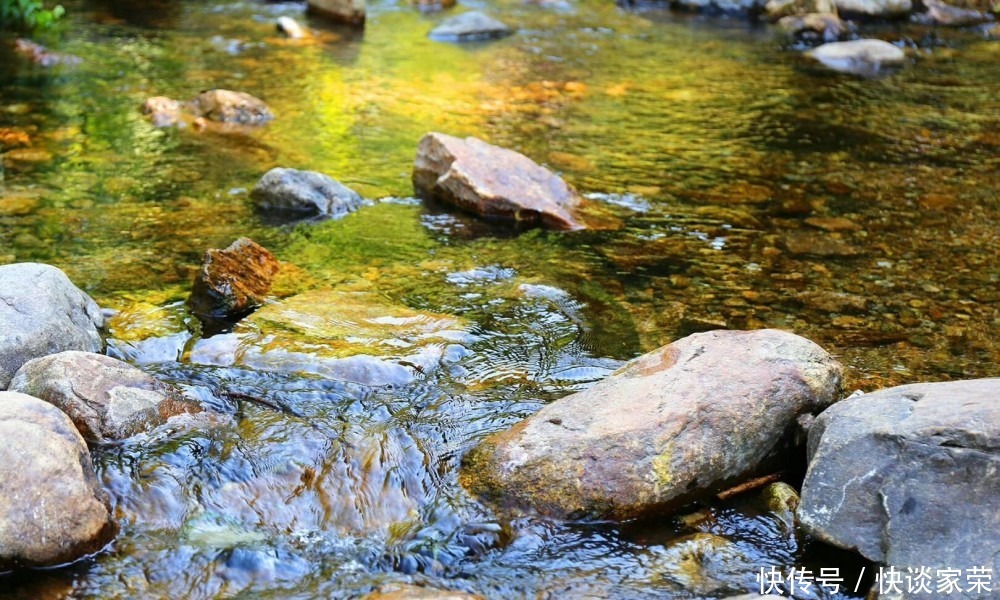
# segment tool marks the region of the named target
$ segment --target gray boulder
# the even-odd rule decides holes
[[[799,519],[805,530],[818,539],[841,548],[857,551],[868,559],[903,570],[909,568],[962,569],[963,590],[967,568],[986,567],[1000,573],[1000,378],[903,386],[854,397],[833,406],[818,417],[809,432],[809,467],[802,489]],[[969,591],[963,594],[939,594],[935,598],[996,598],[990,593]]]
[[[716,331],[692,335],[636,359],[590,389],[558,400],[509,430],[491,436],[464,458],[461,479],[466,488],[504,508],[565,518],[582,516],[625,519],[677,508],[697,498],[711,495],[779,463],[793,440],[798,418],[818,413],[837,399],[842,368],[828,353],[807,339],[778,330]]]
[[[910,13],[913,8],[912,0],[834,0],[839,13],[843,16],[854,17],[885,18],[901,17]]]
[[[362,206],[363,200],[359,194],[324,174],[312,171],[305,171],[287,168],[274,168],[267,172],[258,182],[252,191],[251,196],[259,208],[266,211],[300,213],[305,215],[338,218],[356,210]]]
[[[201,411],[196,403],[185,400],[178,392],[131,365],[107,356],[91,353],[69,351],[32,360],[22,366],[11,382],[9,389],[42,399],[56,406],[69,416],[87,442],[103,443],[126,438],[164,423],[169,417],[184,413]]]
[[[442,41],[465,42],[499,38],[512,34],[513,30],[505,24],[481,12],[475,11],[470,11],[445,20],[431,31],[429,35],[431,39]]]
[[[903,50],[885,41],[874,39],[862,39],[849,41],[827,43],[804,53],[825,66],[832,69],[845,72],[866,75],[878,74],[885,67],[901,65],[905,59],[905,54]],[[790,251],[797,253],[790,247]]]
[[[20,567],[52,566],[68,562],[101,549],[114,537],[117,528],[107,499],[94,472],[87,446],[67,416],[51,404],[30,396],[14,392],[0,392],[0,571]]]
[[[419,143],[412,179],[416,194],[423,198],[441,201],[486,218],[526,225],[539,225],[552,229],[571,230],[584,228],[572,212],[580,203],[579,195],[564,180],[520,153],[495,146],[471,137],[464,139],[438,133],[427,133]]]
[[[21,263],[0,266],[0,389],[7,389],[11,379],[19,368],[31,359],[68,350],[99,352],[103,346],[98,329],[104,325],[101,309],[88,295],[73,285],[62,271],[52,266],[35,263]]]

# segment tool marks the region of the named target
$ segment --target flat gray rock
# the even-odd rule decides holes
[[[36,263],[18,263],[0,267],[0,389],[7,389],[11,379],[22,365],[32,359],[68,350],[99,352],[103,346],[98,329],[104,325],[100,307],[84,292],[76,287],[61,270],[53,266]]]
[[[500,38],[512,34],[513,30],[505,24],[479,11],[471,11],[445,20],[430,32],[429,36],[435,40],[464,42]]]
[[[489,437],[463,459],[462,484],[482,498],[513,512],[533,512],[557,518],[588,517],[626,519],[672,510],[753,477],[787,455],[798,418],[820,412],[838,398],[842,367],[825,351],[807,339],[779,330],[751,331],[716,331],[692,335],[634,360],[589,389],[555,401],[511,429]]]
[[[1000,378],[965,381],[906,385],[859,396],[838,403],[817,417],[809,433],[809,468],[803,485],[798,515],[802,526],[814,537],[830,544],[859,553],[873,561],[901,569],[962,569],[963,576],[969,568],[992,567],[994,575],[1000,571]],[[940,594],[934,598],[979,599],[996,598],[990,593]]]

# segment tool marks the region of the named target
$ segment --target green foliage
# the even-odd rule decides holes
[[[10,27],[26,29],[34,29],[38,27],[47,27],[60,18],[65,12],[62,6],[57,4],[52,10],[45,9],[41,0],[0,0],[0,27]]]

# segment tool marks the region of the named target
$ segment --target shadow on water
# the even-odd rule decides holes
[[[104,553],[67,568],[0,577],[0,598],[263,597],[357,597],[386,582],[409,582],[506,597],[716,598],[755,589],[762,566],[837,567],[850,580],[865,566],[800,538],[780,515],[756,505],[754,496],[694,506],[689,514],[642,523],[558,523],[528,518],[505,523],[456,484],[459,460],[478,440],[605,376],[625,360],[695,331],[720,328],[783,327],[815,340],[843,360],[850,389],[997,374],[1000,231],[997,41],[960,31],[942,32],[899,73],[871,80],[807,68],[765,29],[592,1],[545,6],[503,0],[489,7],[519,33],[495,42],[467,47],[430,41],[425,34],[447,14],[423,14],[402,3],[373,3],[363,37],[301,15],[302,3],[69,1],[67,27],[45,43],[85,59],[79,67],[45,70],[26,64],[0,43],[0,130],[5,178],[0,199],[0,262],[41,261],[58,265],[103,305],[120,311],[110,327],[108,350],[175,384],[215,415],[168,426],[94,454],[124,532]],[[474,135],[520,151],[558,171],[586,196],[596,227],[583,232],[512,231],[411,198],[410,170],[417,141],[428,131]],[[285,264],[266,305],[222,335],[205,337],[183,304],[204,251],[246,235],[270,248]],[[247,191],[275,165],[323,171],[377,201],[338,221],[281,224],[255,212]],[[151,95],[185,98],[215,86],[244,90],[269,102],[278,119],[242,137],[154,128],[137,109]],[[320,35],[304,43],[280,38],[272,23],[280,14],[296,17]],[[863,595],[817,592],[830,599]]]

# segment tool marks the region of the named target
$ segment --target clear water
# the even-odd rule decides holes
[[[696,516],[638,524],[504,522],[455,484],[460,456],[479,439],[604,376],[622,362],[696,330],[781,327],[813,339],[846,363],[849,389],[1000,374],[1000,177],[1000,44],[988,30],[880,29],[878,34],[907,44],[911,59],[903,71],[873,80],[834,74],[806,63],[766,29],[587,1],[535,4],[474,2],[519,29],[513,38],[464,46],[431,42],[425,35],[445,14],[422,14],[406,3],[374,2],[363,36],[301,17],[302,3],[212,2],[69,2],[66,28],[38,41],[85,59],[81,66],[44,69],[28,65],[0,44],[0,140],[4,145],[5,182],[0,204],[0,262],[41,261],[61,267],[102,305],[122,311],[111,326],[109,349],[174,383],[222,416],[95,451],[95,459],[124,529],[112,548],[71,568],[0,577],[0,598],[356,597],[386,582],[406,581],[500,597],[714,598],[756,589],[755,572],[769,565],[839,566],[853,585],[861,565],[802,540],[750,497],[704,506]],[[477,136],[547,163],[590,198],[591,230],[577,233],[512,232],[408,199],[415,143],[428,131]],[[182,305],[203,252],[245,235],[255,238],[288,264],[272,305],[228,336],[204,340]],[[294,226],[270,224],[254,212],[246,191],[274,165],[323,171],[377,201],[341,221]],[[279,118],[259,132],[237,136],[153,128],[137,109],[151,95],[187,98],[216,86],[247,91],[266,100]],[[279,15],[292,15],[321,32],[319,41],[287,42],[273,30]],[[304,293],[324,325],[318,328],[282,313]]]

